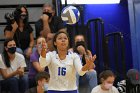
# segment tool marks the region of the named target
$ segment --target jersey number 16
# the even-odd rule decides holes
[[[66,75],[66,68],[64,67],[58,67],[58,75],[61,76],[61,75],[64,76]]]

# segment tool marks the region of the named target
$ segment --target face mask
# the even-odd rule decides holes
[[[43,14],[45,14],[49,16],[49,18],[52,17],[52,13],[47,12],[43,12]]]
[[[24,19],[22,20],[26,19],[27,15],[26,14],[22,14],[20,15],[21,19]]]
[[[104,86],[106,89],[110,89],[113,85],[114,84],[105,83]]]
[[[46,82],[43,87],[44,87],[44,91],[48,91],[48,84]]]
[[[16,51],[16,47],[10,47],[12,48],[8,48],[8,52],[12,54],[14,54]]]

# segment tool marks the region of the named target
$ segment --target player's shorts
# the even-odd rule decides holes
[[[78,93],[78,91],[77,90],[69,91],[60,91],[48,90],[48,92],[46,93]]]

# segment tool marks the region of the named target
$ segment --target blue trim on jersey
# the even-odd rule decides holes
[[[78,93],[78,91],[77,90],[69,91],[60,91],[48,90],[48,92],[46,93]]]

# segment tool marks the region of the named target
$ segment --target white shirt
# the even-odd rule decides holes
[[[93,88],[91,93],[119,93],[116,87],[112,86],[111,89],[107,90],[109,91],[102,90],[101,85],[96,86],[95,88]]]
[[[7,68],[2,58],[2,56],[0,53],[0,68],[2,69],[6,69],[7,73],[8,74],[9,74],[17,70],[17,68],[22,67],[26,67],[25,59],[23,55],[16,52],[15,55],[15,56],[14,60],[10,62],[11,67]],[[0,74],[0,80],[3,80],[2,76]],[[17,76],[16,75],[16,77],[17,77]]]
[[[72,52],[68,52],[68,53],[65,59],[64,60],[60,60],[60,59],[57,53],[55,52],[57,51],[52,51],[54,52],[49,52],[46,54],[46,58],[40,57],[40,63],[41,67],[45,67],[48,66],[50,75],[50,79],[49,83],[48,90],[55,90],[62,91],[75,90],[77,89],[76,82],[76,70],[80,75],[84,75],[87,71],[82,71],[82,66],[80,58],[77,54]]]

